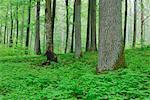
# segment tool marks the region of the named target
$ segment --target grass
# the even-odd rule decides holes
[[[97,53],[85,53],[83,57],[78,60],[72,57],[74,55],[70,54],[62,55],[58,55],[59,59],[59,63],[53,63],[49,66],[43,67],[39,65],[47,58],[42,56],[38,56],[30,55],[28,56],[16,54],[9,49],[0,47],[0,53],[2,54],[0,57],[0,99],[5,100],[11,99],[12,100],[27,100],[25,99],[34,100],[38,100],[59,99],[57,100],[64,99],[74,100],[78,99],[95,100],[105,99],[109,99],[113,100],[120,99],[120,100],[125,99],[150,100],[150,49],[142,49],[144,50],[138,49],[126,50],[126,60],[127,68],[123,68],[118,70],[106,72],[97,76],[95,72],[95,68],[97,65]]]

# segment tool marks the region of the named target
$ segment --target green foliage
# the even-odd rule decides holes
[[[150,75],[150,49],[146,49],[140,50],[142,49],[126,50],[126,60],[127,68],[117,70],[108,72],[98,75],[97,76],[95,72],[95,68],[97,65],[97,53],[86,53],[80,60],[73,58],[73,54],[62,55],[58,55],[59,61],[57,64],[53,63],[49,66],[42,67],[41,64],[46,58],[42,56],[31,56],[19,55],[19,50],[15,52],[10,55],[11,49],[4,48],[0,48],[2,55],[0,58],[0,99],[14,99],[12,100],[21,99],[25,99],[38,100],[45,99],[43,100],[52,99],[72,99],[70,100],[83,99],[91,100],[110,99],[114,100],[119,99],[137,99],[141,100],[145,99],[150,99],[150,79],[149,81]]]

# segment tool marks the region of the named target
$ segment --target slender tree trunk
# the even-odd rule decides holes
[[[1,22],[0,31],[0,45],[2,42],[2,27],[3,27]]]
[[[86,44],[86,51],[89,51],[90,49],[90,43],[91,39],[90,41],[91,29],[91,1],[93,0],[89,0],[88,3],[88,12],[87,25],[87,31]]]
[[[122,5],[121,0],[100,0],[99,7],[100,8],[99,13],[100,17],[99,18],[99,25],[100,23],[99,32],[99,43],[98,66],[96,69],[97,73],[99,73],[106,70],[112,70],[122,66],[124,66],[124,48],[123,44],[122,27]]]
[[[136,31],[138,30],[136,30],[137,18],[136,20],[137,16],[137,0],[135,0],[134,3],[134,29],[133,40],[133,44],[132,45],[135,49],[136,43]]]
[[[91,45],[90,50],[92,51],[96,51],[97,49],[96,36],[96,0],[92,0],[91,3],[91,43],[90,47]]]
[[[4,44],[6,44],[6,38],[7,30],[7,26],[8,14],[8,7],[7,9],[5,21],[4,34]]]
[[[18,43],[18,41],[19,30],[19,26],[18,13],[18,3],[17,1],[16,12],[16,22],[17,26],[16,39],[16,47]]]
[[[69,11],[68,0],[65,0],[66,4],[66,13],[67,11],[66,16],[66,28],[67,26],[66,31],[66,40],[65,53],[67,52],[68,43],[69,31]]]
[[[47,47],[47,49],[50,48],[54,49],[53,48],[53,44],[52,39],[53,41],[52,36],[52,27],[51,29],[52,25],[51,14],[51,0],[46,0],[46,39],[47,43],[46,41]]]
[[[35,39],[35,45],[34,49],[36,54],[39,55],[41,54],[40,41],[40,0],[38,0],[37,3],[36,11],[37,9],[36,14],[36,31],[35,29],[36,33],[34,34],[36,34]]]
[[[25,6],[23,6],[22,11],[22,19],[21,23],[22,21],[21,30],[21,39],[20,37],[21,41],[20,39],[21,45],[22,46],[23,46],[24,34],[24,14]]]
[[[53,9],[52,10],[54,10],[52,11],[52,44],[53,44],[53,46],[54,46],[54,26],[55,26],[55,15],[56,15],[56,0],[53,0]],[[53,47],[54,48],[54,47]]]
[[[81,56],[81,0],[75,0],[75,57],[78,58]]]
[[[12,5],[11,8],[11,15],[10,13],[11,17],[11,31],[10,36],[9,47],[12,47],[13,45],[13,18]]]
[[[29,0],[28,11],[28,19],[27,23],[28,21],[27,26],[27,30],[26,41],[26,45],[25,45],[28,50],[29,45],[29,41],[30,31],[30,27],[31,15],[31,0]]]
[[[70,52],[73,53],[74,45],[74,32],[75,28],[74,30],[75,17],[75,5],[74,3],[74,7],[73,10],[74,8],[73,13],[73,22],[72,29],[71,42],[71,48]]]
[[[127,13],[128,9],[127,10],[128,6],[128,0],[125,0],[125,14],[124,27],[124,48],[126,44],[126,37],[127,31],[126,33],[127,29],[127,17],[128,11]]]
[[[144,10],[143,12],[144,7],[143,0],[141,0],[141,46],[143,49],[144,45]]]

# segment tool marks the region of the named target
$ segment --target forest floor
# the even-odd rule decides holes
[[[21,51],[7,49],[7,48],[0,47],[0,100],[9,100],[7,99],[16,100],[38,100],[59,99],[57,100],[63,99],[67,99],[71,100],[82,99],[95,100],[106,99],[110,99],[114,100],[119,99],[133,99],[146,100],[150,100],[150,49],[142,49],[144,50],[138,49],[126,50],[126,60],[127,68],[123,68],[113,71],[106,72],[96,76],[95,69],[97,65],[97,53],[86,53],[82,58],[78,60],[72,57],[72,54],[60,55],[58,56],[59,60],[58,64],[53,63],[49,66],[42,67],[40,65],[46,58],[42,56],[37,56],[31,55],[27,56],[18,54]]]

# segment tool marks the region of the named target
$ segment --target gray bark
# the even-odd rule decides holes
[[[52,36],[52,29],[51,31],[52,27],[51,29],[52,25],[51,14],[51,0],[45,0],[46,2],[46,12],[45,10],[46,14],[46,38],[47,50],[49,48],[53,48],[53,44],[52,39],[53,41]]]
[[[78,58],[81,56],[81,0],[75,0],[75,57]]]
[[[98,67],[96,69],[97,73],[107,70],[112,70],[124,65],[124,48],[123,43],[122,26],[122,7],[121,0],[100,0],[99,6],[100,10],[99,11],[100,16],[99,25],[100,23],[99,32],[99,48]]]

